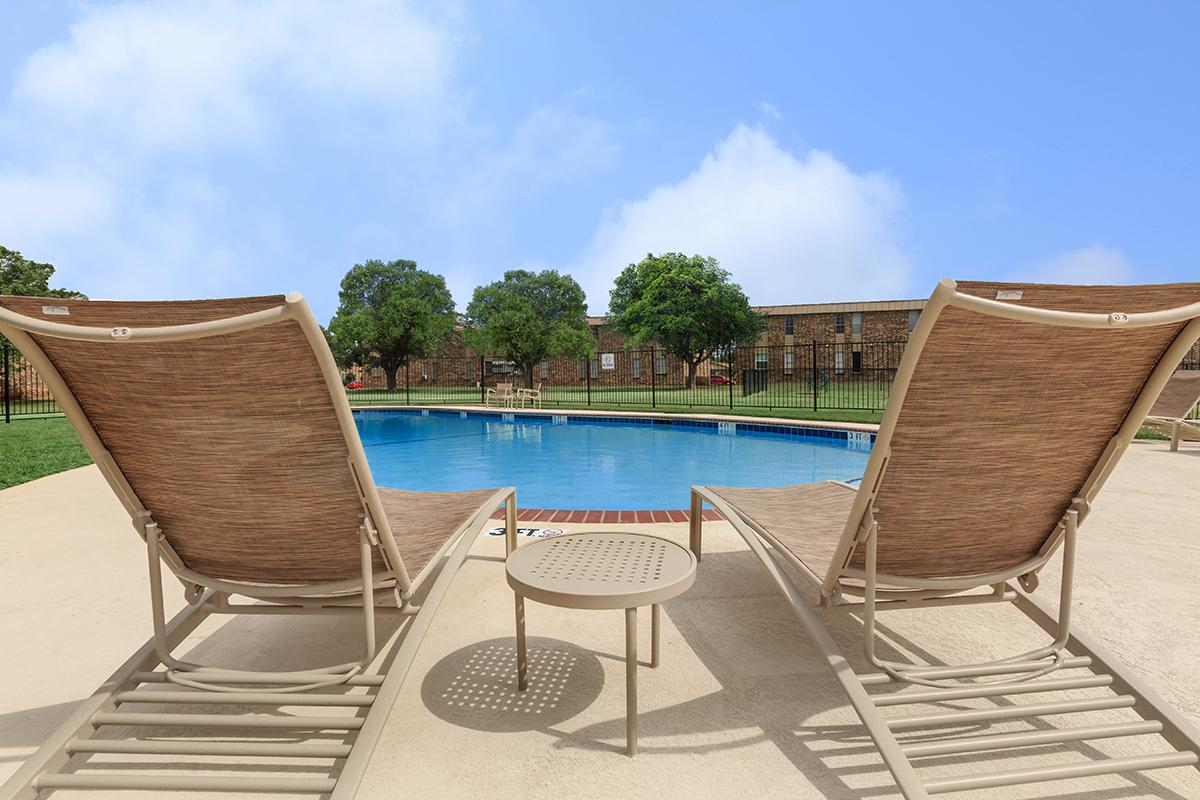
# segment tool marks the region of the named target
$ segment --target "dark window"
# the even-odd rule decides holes
[[[640,355],[634,354],[632,358],[631,366],[632,378],[637,379],[641,377],[641,362]]]
[[[484,360],[483,370],[484,376],[493,375],[493,362],[490,360]]]
[[[916,327],[920,314],[920,310],[911,310],[908,312],[907,329],[910,333]]]
[[[858,373],[862,372],[862,351],[852,351],[851,355],[852,357],[851,369],[853,373]]]
[[[845,332],[845,316],[842,312],[835,314],[835,333],[841,334]]]
[[[542,379],[547,379],[549,375],[549,361],[542,361],[541,364],[541,375],[540,375]]]
[[[474,359],[467,358],[466,363],[466,380],[472,381],[474,377]]]
[[[579,360],[578,365],[578,376],[581,380],[586,378],[587,374],[587,368],[588,360],[585,358]]]
[[[861,333],[862,329],[862,312],[854,312],[851,317],[851,332],[855,334]]]
[[[667,374],[667,356],[662,353],[656,354],[655,363],[655,373],[661,375]]]
[[[598,376],[599,368],[599,362],[597,357],[593,357],[591,360],[591,378],[595,380]]]
[[[794,315],[786,315],[784,323],[785,335],[794,335]]]
[[[440,377],[440,362],[435,361],[431,364],[431,368],[430,372],[432,380],[437,381]]]

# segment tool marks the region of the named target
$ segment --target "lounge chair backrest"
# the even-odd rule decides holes
[[[850,555],[848,567],[864,568],[865,548],[850,545],[853,530],[862,524],[866,505],[876,509],[879,574],[921,579],[985,576],[1009,570],[1052,552],[1065,512],[1094,480],[1097,467],[1115,437],[1131,437],[1136,428],[1125,424],[1153,373],[1159,389],[1186,349],[1176,337],[1195,340],[1200,328],[1189,319],[1200,315],[1200,306],[1178,313],[1179,320],[1144,326],[1145,317],[1125,325],[1120,315],[1175,309],[1200,302],[1200,284],[1149,286],[1067,286],[943,281],[913,334],[839,553]],[[1017,306],[1095,314],[1086,327],[1051,323],[1052,314],[1033,321],[996,316],[996,301]],[[991,305],[955,300],[957,294],[986,299]],[[1144,398],[1137,406],[1143,416],[1153,398]],[[837,559],[827,583],[840,571]],[[1176,361],[1159,370],[1163,358]]]
[[[1186,417],[1200,401],[1200,368],[1190,370],[1177,370],[1163,389],[1150,412],[1150,416],[1172,419],[1180,419]]]
[[[346,433],[334,403],[347,403],[330,361],[326,376],[312,335],[307,336],[298,315],[315,325],[303,300],[274,297],[172,302],[113,302],[0,296],[0,307],[35,321],[115,330],[110,341],[83,341],[32,331],[11,317],[0,318],[0,331],[40,348],[52,372],[57,371],[82,412],[94,432],[135,496],[123,498],[132,514],[138,504],[150,513],[185,568],[216,579],[267,584],[313,584],[361,577],[360,530],[366,512],[352,470],[352,449],[362,451],[352,427]],[[222,334],[166,341],[137,341],[140,329],[208,322],[281,308],[290,314],[273,323]],[[365,496],[378,498],[369,473],[357,476]],[[127,341],[119,337],[122,328],[134,331]],[[377,528],[387,524],[372,513]]]
[[[497,394],[500,396],[507,396],[513,394],[513,383],[497,383]]]

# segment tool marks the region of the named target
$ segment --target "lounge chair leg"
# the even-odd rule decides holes
[[[693,491],[691,495],[689,518],[689,545],[698,562],[701,560],[702,542],[702,523],[703,501],[699,494]]]
[[[505,512],[505,524],[506,556],[512,553],[516,549],[518,544],[517,537],[518,532],[517,527],[517,509],[515,492],[507,497],[504,504]]]
[[[1172,422],[1172,429],[1170,445],[1170,449],[1173,453],[1178,451],[1181,436],[1180,431],[1180,422],[1176,420]]]

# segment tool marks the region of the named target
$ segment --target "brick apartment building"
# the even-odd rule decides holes
[[[770,369],[774,381],[804,378],[803,371],[811,367],[814,342],[818,353],[816,361],[828,375],[852,378],[858,374],[896,368],[905,343],[926,304],[926,299],[760,306],[754,308],[767,316],[768,326],[754,348],[739,348],[734,369]],[[624,338],[615,332],[604,317],[588,317],[588,324],[597,342],[592,360],[554,358],[535,367],[534,380],[556,385],[584,384],[590,378],[594,385],[615,382],[635,386],[657,380],[662,384],[679,383],[687,373],[685,363],[649,345],[634,351],[626,351]],[[514,366],[499,358],[483,357],[465,344],[461,330],[455,330],[438,357],[413,361],[408,373],[412,386],[492,385],[514,379]],[[707,380],[712,373],[723,371],[718,359],[701,367],[700,375]],[[1200,343],[1184,361],[1187,366],[1200,369]],[[604,354],[615,354],[620,366],[616,372],[604,369]],[[379,374],[367,377],[370,385],[378,385]]]
[[[925,300],[890,301],[759,306],[754,309],[767,315],[768,325],[754,348],[740,349],[735,366],[739,369],[771,369],[783,377],[794,373],[815,340],[829,352],[834,373],[852,374],[866,370],[894,367],[901,348],[894,343],[905,341],[925,304]],[[620,354],[622,384],[649,383],[657,378],[674,383],[687,373],[685,363],[649,345],[627,353],[625,339],[613,330],[605,317],[588,317],[588,324],[597,342],[592,360],[552,359],[535,367],[534,381],[543,381],[560,386],[589,381],[605,383],[614,377],[604,368],[603,357],[605,353]],[[482,381],[486,386],[512,379],[514,366],[496,358],[483,357],[465,344],[461,330],[456,330],[445,344],[439,357],[413,361],[408,374],[412,385],[471,385]],[[706,378],[722,365],[703,365],[700,374]],[[372,385],[378,376],[367,376]]]

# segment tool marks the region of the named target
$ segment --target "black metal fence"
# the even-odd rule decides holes
[[[3,419],[6,423],[17,417],[31,417],[51,415],[61,413],[60,408],[50,392],[33,368],[9,342],[5,341],[0,345],[0,370],[2,370],[3,412]]]
[[[694,386],[688,365],[658,348],[596,353],[589,359],[554,359],[535,365],[529,377],[515,364],[496,357],[437,357],[413,361],[397,373],[391,390],[381,369],[357,369],[347,373],[348,394],[353,404],[456,404],[471,405],[494,402],[491,392],[506,383],[519,387],[529,385],[540,391],[540,406],[550,408],[607,407],[635,406],[642,407],[741,410],[794,409],[817,413],[840,410],[881,411],[885,406],[906,342],[902,340],[866,342],[811,341],[803,344],[731,348],[697,365]],[[0,362],[3,369],[3,420],[61,414],[61,409],[35,371],[11,345],[5,341]],[[1200,370],[1200,351],[1194,351],[1181,366]],[[1200,406],[1189,416],[1200,418]]]
[[[803,344],[731,348],[693,367],[658,348],[596,353],[589,359],[552,359],[535,365],[528,376],[519,365],[492,357],[438,357],[413,361],[397,373],[394,388],[387,388],[387,376],[379,369],[356,370],[347,376],[351,401],[363,404],[476,404],[493,402],[496,389],[503,384],[536,389],[543,407],[623,406],[737,409],[883,410],[905,345],[904,340],[876,342],[809,342]]]

